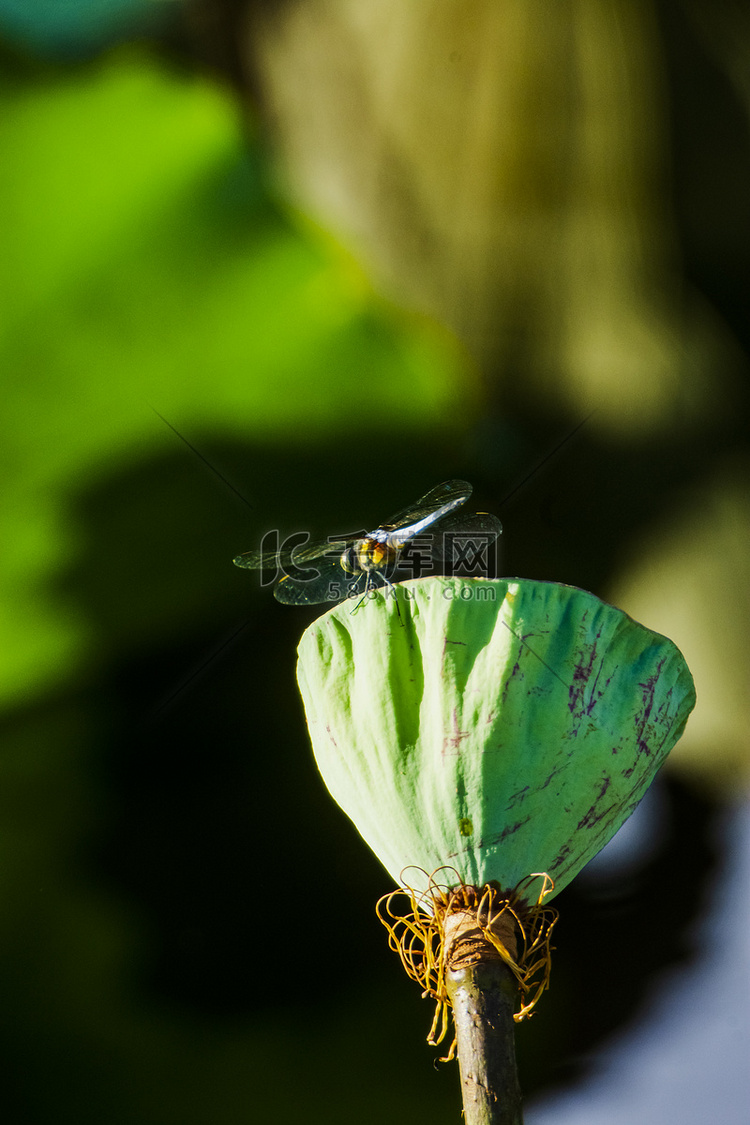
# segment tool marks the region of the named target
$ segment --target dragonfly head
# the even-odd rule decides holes
[[[396,561],[399,552],[397,548],[387,542],[369,537],[358,540],[346,548],[342,553],[340,563],[345,572],[351,574],[360,574],[364,572],[378,571]]]
[[[359,561],[361,548],[364,541],[360,540],[344,549],[340,558],[340,564],[345,573],[350,574],[361,573],[362,567]]]

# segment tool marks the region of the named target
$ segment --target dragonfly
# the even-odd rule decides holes
[[[391,585],[390,579],[402,563],[407,546],[418,548],[423,536],[429,535],[429,555],[432,560],[476,565],[481,553],[501,535],[502,525],[496,516],[482,512],[469,515],[455,511],[467,501],[473,490],[469,481],[449,480],[436,486],[415,502],[397,513],[372,531],[348,536],[332,536],[325,540],[286,549],[247,551],[234,558],[234,564],[244,569],[292,568],[300,574],[284,574],[274,589],[275,598],[284,604],[303,605],[340,601],[347,597],[365,598],[380,587]]]

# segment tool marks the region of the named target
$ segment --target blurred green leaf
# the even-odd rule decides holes
[[[0,244],[0,365],[4,382],[2,448],[5,505],[0,518],[0,532],[7,547],[0,562],[0,580],[13,594],[3,599],[2,698],[56,679],[76,661],[86,640],[86,624],[47,593],[48,581],[76,552],[76,532],[66,512],[71,489],[152,454],[162,438],[148,404],[181,423],[248,440],[306,442],[330,434],[386,427],[406,432],[461,424],[465,369],[451,346],[428,326],[407,319],[376,300],[360,274],[338,250],[280,213],[264,188],[262,167],[230,96],[203,78],[173,72],[146,54],[123,50],[87,68],[46,72],[43,80],[6,79],[2,93],[0,201],[5,219]]]

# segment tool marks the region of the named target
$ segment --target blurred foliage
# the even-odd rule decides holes
[[[0,34],[18,47],[56,58],[82,58],[128,35],[155,33],[167,24],[176,7],[172,0],[0,0]]]
[[[370,5],[311,0],[307,3],[254,4],[246,55],[256,69],[288,188],[298,201],[351,243],[383,286],[451,326],[479,359],[504,410],[523,395],[558,411],[597,415],[595,425],[620,441],[639,441],[685,428],[716,425],[737,393],[736,376],[743,364],[734,342],[701,293],[684,281],[670,199],[669,120],[658,10],[643,0],[565,0],[552,6],[527,0],[436,0],[408,9],[395,0]],[[746,209],[735,209],[736,236],[750,234]]]
[[[701,685],[702,701],[677,748],[673,763],[700,783],[730,795],[750,771],[747,725],[750,640],[746,626],[750,614],[750,456],[727,455],[708,479],[679,501],[666,526],[648,528],[633,545],[614,590],[614,600],[667,636],[679,635],[681,644],[690,654],[690,666],[696,682]]]
[[[419,27],[366,32],[377,4],[358,7],[365,33],[330,47],[347,67],[260,64],[263,45],[237,32],[243,21],[284,15],[285,3],[194,2],[182,27],[181,57],[130,46],[65,66],[2,52],[0,322],[2,505],[0,693],[0,977],[5,1121],[145,1122],[304,1121],[459,1120],[459,1086],[452,1068],[436,1074],[424,1042],[431,1014],[401,976],[371,911],[388,881],[315,775],[293,678],[295,643],[311,615],[282,608],[230,561],[270,527],[327,534],[376,522],[442,478],[469,476],[479,503],[504,518],[504,573],[573,582],[601,595],[620,587],[625,608],[667,632],[684,650],[698,682],[699,759],[709,761],[718,741],[746,754],[742,596],[746,597],[747,301],[747,114],[740,96],[673,4],[659,6],[657,27],[642,4],[614,31],[601,4],[589,4],[572,54],[566,17],[532,5],[507,5],[514,72],[481,80],[499,35],[483,36],[478,4],[437,72],[409,60],[423,42]],[[526,1091],[580,1071],[582,1054],[634,1012],[656,972],[691,955],[686,933],[717,862],[708,836],[716,801],[674,778],[665,782],[662,833],[638,870],[593,893],[578,883],[564,892],[553,990],[519,1042]],[[347,214],[373,212],[378,260],[407,265],[383,298],[357,261],[368,224],[335,223],[336,238],[281,200],[269,139],[279,127],[278,91],[304,109],[360,110],[325,161],[327,124],[297,125]],[[51,13],[80,21],[63,54],[86,59],[102,40],[89,10],[71,3],[23,5],[24,19]],[[389,49],[402,57],[387,99],[375,102],[363,77]],[[580,1003],[588,965],[611,948],[617,979]],[[199,57],[235,60],[245,99],[194,65]],[[571,122],[588,157],[562,193],[552,153],[569,169]],[[513,126],[514,147],[483,150],[483,129],[494,118]],[[586,61],[585,122],[575,84],[559,95],[572,56]],[[155,415],[174,425],[244,498],[236,496]],[[525,9],[542,11],[547,33],[521,34]],[[450,99],[463,88],[485,108],[478,116]],[[498,82],[515,94],[506,113],[492,107]],[[415,299],[417,274],[440,303]],[[453,36],[447,15],[425,42]],[[458,178],[448,183],[434,171],[434,153]],[[433,320],[443,314],[474,356]],[[620,40],[627,64],[609,87]],[[288,5],[295,20],[312,5]],[[657,91],[670,88],[669,115]]]
[[[15,596],[3,604],[2,693],[6,698],[70,670],[85,642],[85,623],[49,599],[47,581],[76,550],[76,533],[63,498],[92,475],[127,465],[173,440],[148,404],[176,422],[271,442],[313,442],[335,432],[389,426],[401,431],[453,425],[468,411],[458,398],[458,381],[465,367],[447,340],[378,303],[353,265],[333,248],[300,234],[267,198],[256,151],[245,144],[229,97],[203,79],[169,72],[144,56],[124,53],[80,71],[35,73],[29,82],[7,79],[0,142],[6,158],[0,171],[0,190],[5,218],[0,266],[3,309],[0,360],[4,374],[3,447],[7,465],[4,478],[3,569]]]

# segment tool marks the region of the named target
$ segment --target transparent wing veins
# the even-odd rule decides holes
[[[436,486],[418,500],[406,508],[401,510],[380,526],[379,530],[394,531],[418,522],[446,505],[451,505],[445,511],[449,511],[466,502],[474,489],[469,482],[462,480],[451,480]]]

